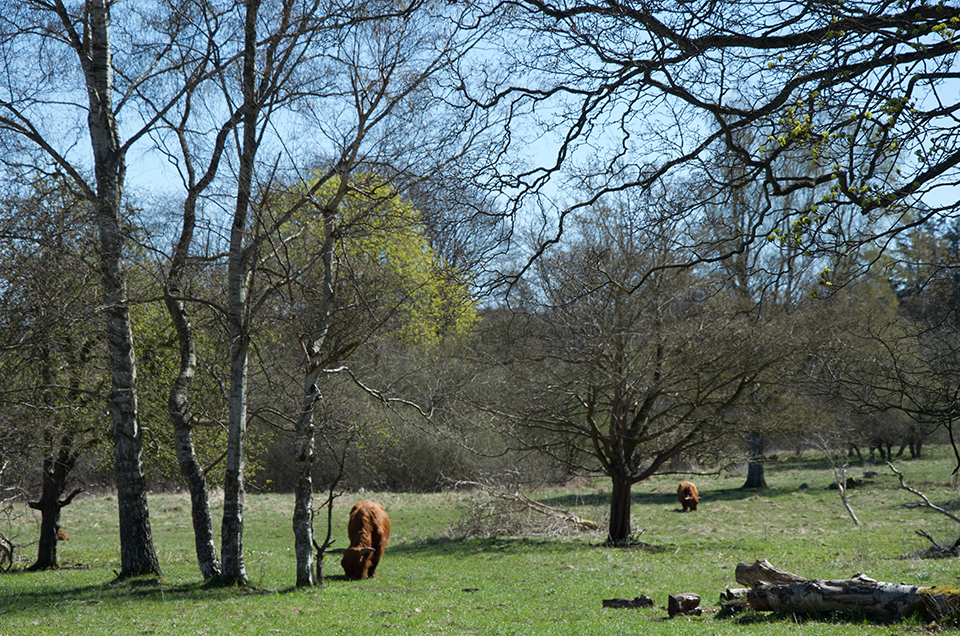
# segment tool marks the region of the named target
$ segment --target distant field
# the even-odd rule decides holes
[[[295,590],[291,495],[248,495],[245,519],[245,558],[251,589],[204,589],[194,562],[188,498],[184,495],[156,495],[149,498],[152,525],[164,578],[111,584],[119,555],[115,497],[81,497],[63,511],[62,524],[72,540],[60,544],[61,571],[0,574],[0,636],[19,634],[525,634],[704,634],[877,635],[926,633],[938,627],[911,621],[894,626],[835,618],[808,619],[750,614],[734,619],[716,619],[719,593],[735,584],[736,563],[766,559],[781,568],[812,578],[845,578],[860,571],[878,580],[916,584],[960,586],[960,560],[922,560],[913,556],[931,545],[915,533],[921,529],[943,544],[957,540],[960,526],[940,514],[904,506],[918,499],[900,489],[886,465],[868,467],[880,473],[850,493],[850,502],[864,525],[855,527],[835,491],[826,489],[833,476],[820,458],[810,452],[802,457],[784,456],[767,467],[769,491],[740,491],[744,476],[692,477],[700,487],[701,503],[698,512],[683,514],[675,497],[677,477],[654,479],[634,487],[633,525],[644,547],[617,549],[600,548],[604,533],[551,536],[461,538],[452,530],[479,495],[465,492],[426,494],[363,493],[341,497],[336,514],[337,546],[345,545],[345,524],[348,507],[363,497],[383,502],[393,522],[393,536],[376,580],[344,581],[337,560],[328,558],[324,589]],[[947,449],[932,448],[927,459],[897,461],[909,483],[955,514],[960,510],[960,494],[950,475],[954,463]],[[533,498],[601,522],[607,517],[608,482],[598,481],[582,486],[532,492]],[[25,509],[18,520],[0,519],[0,531],[19,546],[20,568],[33,562],[37,524]],[[665,608],[668,594],[693,592],[703,597],[704,616],[668,619]],[[643,593],[655,599],[654,609],[609,609],[601,607],[603,598],[633,598]],[[864,470],[856,465],[850,473],[858,477]]]

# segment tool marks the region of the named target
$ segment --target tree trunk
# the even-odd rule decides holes
[[[322,369],[321,351],[328,333],[333,306],[333,262],[335,206],[328,206],[323,211],[324,241],[321,247],[321,260],[323,271],[322,303],[316,318],[317,330],[303,349],[307,352],[306,373],[301,413],[296,426],[297,438],[295,452],[299,472],[295,492],[295,509],[293,523],[296,556],[297,586],[323,585],[322,561],[325,545],[318,549],[315,575],[313,565],[315,541],[312,514],[312,473],[315,460],[314,446],[315,442],[314,408],[319,398],[317,383]],[[333,485],[331,485],[328,513],[332,512]]]
[[[89,23],[86,43],[74,43],[83,67],[90,105],[88,118],[97,187],[96,198],[100,245],[99,251],[104,305],[106,309],[106,341],[110,359],[111,391],[108,405],[114,424],[116,481],[118,495],[121,559],[119,578],[144,574],[160,574],[160,567],[152,541],[142,457],[142,431],[139,420],[136,384],[136,366],[127,294],[127,280],[124,267],[121,204],[125,165],[111,99],[113,89],[109,32],[109,6],[106,0],[91,0],[86,4]],[[61,17],[69,24],[69,17],[64,13]]]
[[[293,519],[293,527],[295,542],[296,570],[296,587],[314,586],[318,584],[318,575],[322,573],[318,566],[316,573],[314,567],[314,534],[312,514],[312,472],[315,459],[314,446],[315,441],[313,417],[313,409],[317,399],[316,374],[308,374],[304,394],[304,400],[300,416],[296,425],[296,439],[295,454],[298,471],[298,477],[295,487],[295,503]]]
[[[193,416],[189,404],[189,391],[195,375],[196,359],[193,332],[183,302],[174,298],[179,295],[178,275],[179,269],[175,265],[167,284],[166,305],[177,333],[180,345],[180,369],[170,391],[168,408],[174,431],[174,446],[181,474],[186,482],[191,499],[191,509],[195,540],[195,549],[202,578],[207,579],[220,575],[220,568],[213,536],[213,524],[204,472],[196,456],[192,439]]]
[[[195,549],[202,577],[206,580],[220,575],[220,568],[213,536],[213,525],[204,473],[195,454],[192,438],[192,419],[187,398],[188,386],[192,377],[192,369],[188,374],[183,367],[171,391],[169,402],[169,410],[174,430],[174,446],[181,474],[186,482],[191,499],[191,513],[195,539]],[[185,342],[181,341],[181,348]],[[181,365],[185,362],[181,358]]]
[[[242,76],[243,104],[242,131],[236,203],[231,229],[228,262],[228,327],[231,345],[231,367],[228,441],[225,472],[223,520],[221,530],[222,577],[225,584],[245,584],[247,580],[244,563],[242,539],[243,529],[244,479],[249,337],[247,300],[256,265],[256,252],[247,246],[248,219],[251,201],[254,164],[257,150],[257,125],[258,113],[256,87],[257,20],[259,8],[259,0],[245,0],[244,50]]]
[[[39,511],[41,515],[41,523],[36,562],[29,567],[28,571],[37,571],[58,568],[57,547],[59,539],[61,509],[69,504],[81,490],[77,489],[64,500],[59,499],[64,491],[69,473],[75,465],[77,454],[71,449],[69,440],[64,440],[56,458],[46,458],[43,464],[42,491],[39,501],[28,503],[31,508]]]
[[[244,585],[247,581],[243,555],[243,512],[245,491],[244,486],[246,411],[247,352],[248,346],[245,334],[237,334],[235,329],[231,328],[231,336],[235,343],[231,347],[232,364],[230,398],[230,418],[224,482],[224,507],[221,531],[222,577],[224,584]]]
[[[746,480],[741,488],[746,489],[758,489],[767,488],[764,471],[764,436],[760,433],[750,433],[748,437],[748,461],[747,468],[748,470]]]
[[[196,353],[194,332],[182,296],[181,277],[185,268],[195,227],[195,212],[197,191],[206,185],[197,187],[192,183],[184,204],[183,227],[172,257],[165,288],[165,304],[178,338],[179,345],[180,365],[177,376],[171,387],[168,399],[168,409],[174,432],[174,445],[180,471],[187,485],[191,500],[191,511],[198,565],[204,580],[220,576],[221,572],[214,539],[213,521],[210,511],[205,474],[197,458],[192,438],[193,417],[189,396],[196,372]]]
[[[610,509],[610,515],[607,545],[622,545],[628,542],[631,532],[631,522],[630,518],[631,504],[631,491],[632,483],[629,478],[615,475],[613,479]]]

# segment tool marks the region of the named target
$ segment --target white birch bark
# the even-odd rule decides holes
[[[159,563],[153,545],[146,496],[146,485],[143,468],[142,432],[139,420],[136,384],[137,376],[127,292],[127,280],[124,268],[121,211],[122,192],[125,171],[124,156],[111,98],[112,80],[109,3],[105,0],[90,0],[87,5],[88,18],[82,37],[75,32],[65,8],[58,3],[58,12],[81,62],[87,89],[89,105],[88,124],[93,152],[96,183],[96,206],[100,243],[101,280],[106,311],[106,339],[110,362],[111,384],[109,408],[114,424],[115,453],[120,535],[121,561],[120,577],[160,573]]]
[[[236,203],[230,236],[228,263],[228,323],[231,365],[229,399],[229,420],[224,489],[224,509],[221,530],[221,553],[222,579],[229,584],[245,584],[247,580],[243,555],[244,459],[246,430],[249,333],[247,301],[257,259],[248,243],[249,215],[251,200],[254,164],[257,150],[257,121],[259,113],[256,91],[257,18],[259,10],[259,0],[245,0],[244,48],[242,78],[243,99],[242,134]]]

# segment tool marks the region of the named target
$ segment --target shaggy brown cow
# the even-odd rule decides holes
[[[348,535],[351,546],[344,551],[341,564],[347,577],[351,579],[361,579],[367,576],[373,578],[388,542],[391,528],[389,517],[381,504],[368,500],[355,504],[351,510],[348,525]]]
[[[677,494],[679,500],[682,506],[684,511],[696,511],[699,500],[697,488],[693,482],[688,481],[684,481],[679,483]]]

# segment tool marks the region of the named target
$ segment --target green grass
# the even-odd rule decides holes
[[[955,560],[923,560],[912,556],[930,545],[915,532],[922,529],[942,543],[957,539],[960,527],[942,515],[903,506],[917,498],[897,488],[897,480],[884,465],[879,476],[851,493],[851,503],[864,525],[854,527],[835,491],[825,489],[832,477],[824,463],[814,456],[782,459],[768,468],[769,491],[741,491],[742,475],[696,478],[702,496],[699,511],[683,515],[675,498],[676,478],[658,478],[635,486],[633,524],[645,546],[622,550],[599,547],[605,536],[457,538],[448,531],[467,507],[468,493],[413,495],[384,493],[356,495],[337,500],[337,545],[344,545],[346,511],[354,501],[368,497],[383,502],[393,521],[393,537],[376,579],[357,582],[343,580],[337,560],[328,559],[325,588],[295,590],[291,495],[248,496],[245,518],[245,562],[252,585],[248,590],[204,588],[194,562],[188,498],[181,495],[155,495],[150,498],[152,527],[164,574],[163,578],[112,583],[119,553],[115,497],[80,498],[63,510],[62,523],[72,540],[60,544],[61,571],[0,574],[0,636],[19,634],[439,634],[696,634],[885,635],[927,632],[933,627],[910,620],[895,626],[835,617],[796,621],[790,617],[749,615],[731,619],[714,618],[719,593],[733,586],[736,563],[767,559],[777,566],[811,578],[844,578],[860,572],[880,580],[927,585],[960,586],[960,564]],[[953,461],[945,449],[930,449],[932,459],[897,462],[910,484],[922,490],[936,503],[956,513],[960,507],[960,495],[949,479]],[[587,486],[539,491],[534,497],[593,519],[605,519],[609,484],[600,480]],[[32,562],[37,526],[25,516],[16,524],[0,525],[0,531],[20,545],[20,568]],[[700,594],[705,615],[667,619],[666,596],[682,591]],[[637,610],[602,608],[603,598],[633,598],[643,593],[653,598],[657,607]]]

